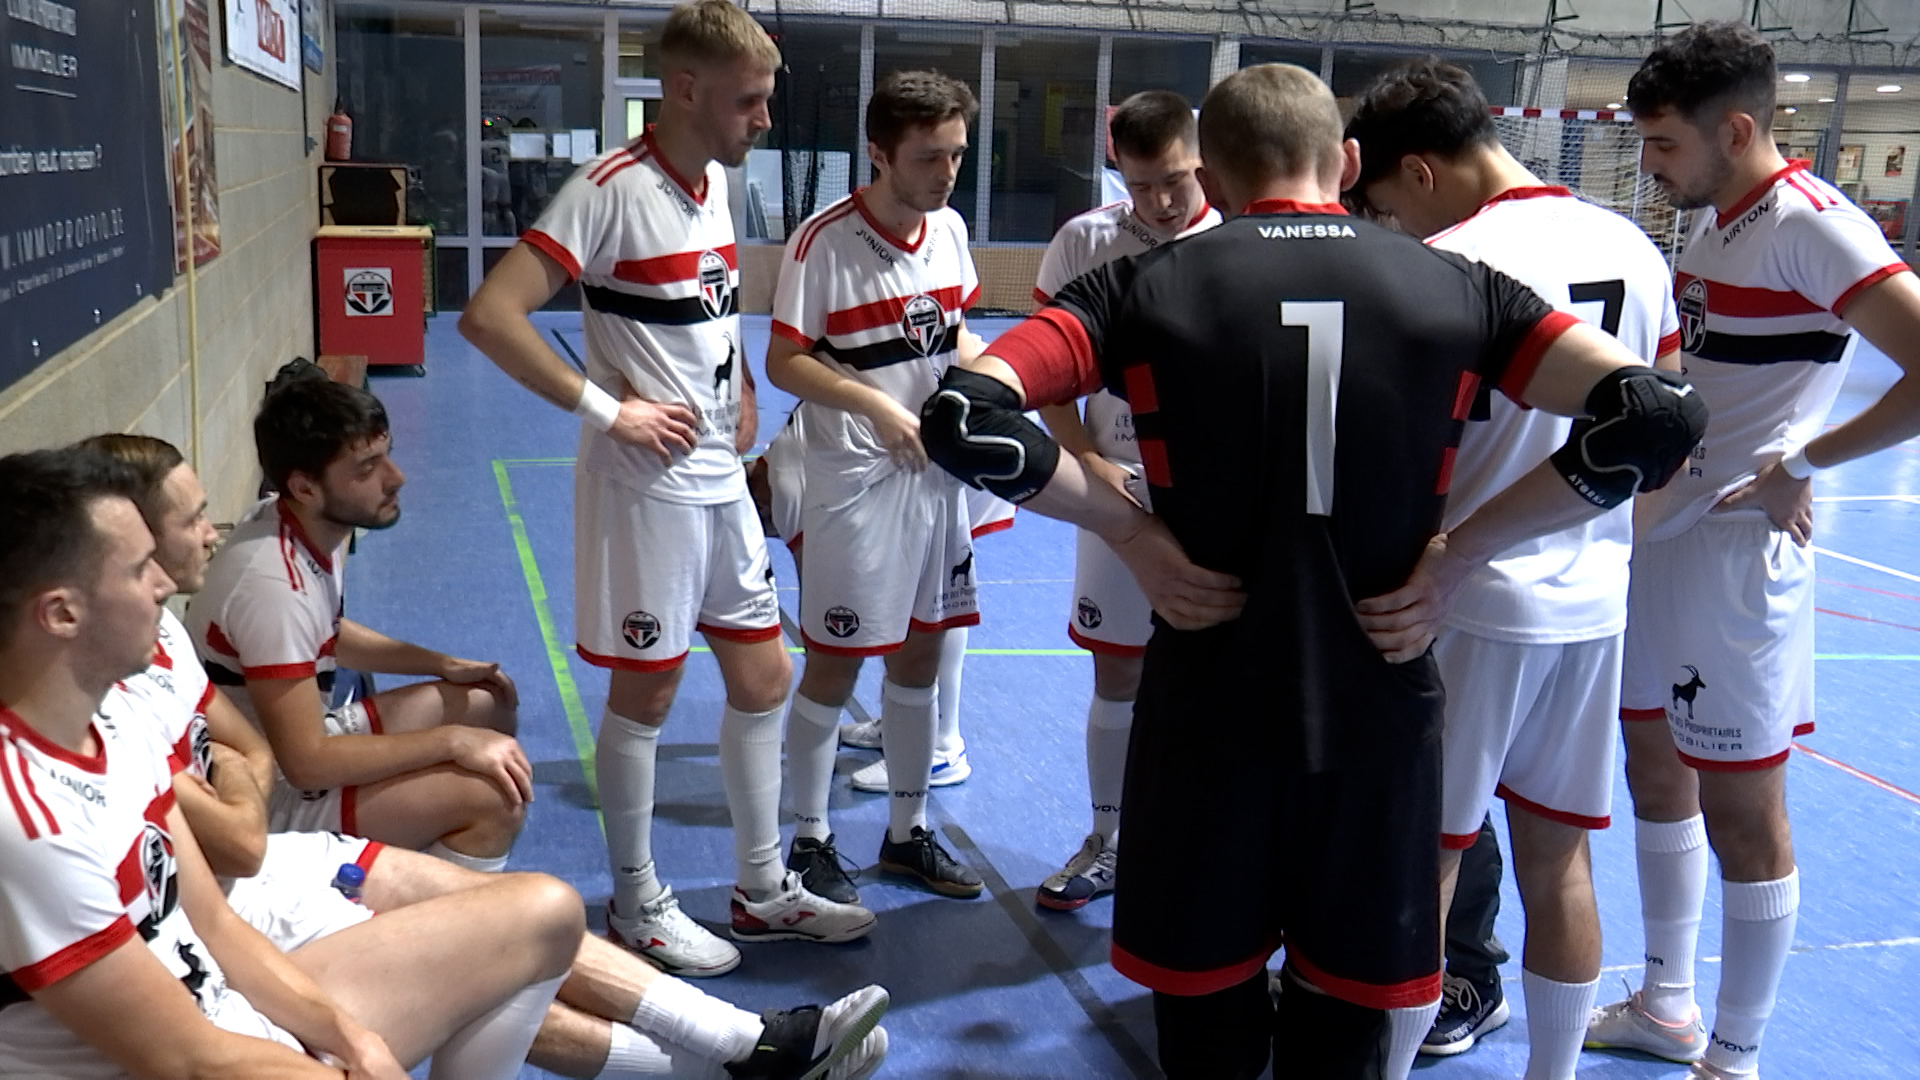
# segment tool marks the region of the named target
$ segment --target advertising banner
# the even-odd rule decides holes
[[[301,88],[302,71],[301,32],[303,24],[298,0],[224,0],[227,57],[234,64],[297,91]]]
[[[154,4],[119,0],[6,0],[5,18],[0,20],[0,49],[11,61],[9,76],[0,85],[0,270],[0,388],[8,386],[73,342],[172,281],[168,177],[162,133]]]

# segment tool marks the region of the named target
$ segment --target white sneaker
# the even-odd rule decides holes
[[[882,736],[880,722],[877,718],[869,721],[843,724],[838,729],[840,745],[857,749],[878,750],[882,748]]]
[[[886,989],[872,984],[822,1008],[814,1006],[763,1013],[764,1027],[748,1059],[724,1066],[727,1074],[737,1080],[863,1080],[877,1070],[888,1050],[888,1035],[878,1024],[890,1004]]]
[[[1036,892],[1036,903],[1050,909],[1064,911],[1076,910],[1097,897],[1113,890],[1117,873],[1117,850],[1107,845],[1104,836],[1095,832],[1086,837],[1081,848],[1062,869],[1045,880]]]
[[[1702,1061],[1693,1063],[1688,1074],[1687,1080],[1758,1080],[1759,1074],[1755,1072],[1750,1074],[1736,1074],[1723,1072],[1707,1063]]]
[[[765,901],[753,901],[737,886],[732,890],[730,935],[737,941],[773,941],[796,940],[838,944],[864,937],[873,927],[877,919],[872,912],[858,905],[838,903],[818,896],[804,888],[797,873],[789,871],[785,876],[779,893]]]
[[[964,747],[951,756],[935,753],[928,786],[935,788],[957,785],[971,777],[971,769]],[[866,792],[885,793],[891,790],[886,763],[883,758],[852,773],[851,784],[854,790]]]
[[[737,948],[698,924],[682,911],[671,890],[668,886],[653,900],[643,904],[635,917],[629,918],[616,913],[611,899],[608,906],[608,936],[614,943],[636,953],[666,973],[685,978],[702,978],[723,975],[739,965],[741,957]]]
[[[1644,1009],[1642,991],[1633,991],[1626,1000],[1599,1007],[1592,1011],[1583,1045],[1589,1049],[1631,1049],[1679,1063],[1697,1063],[1704,1055],[1709,1041],[1697,1007],[1689,1020],[1678,1023],[1668,1023],[1655,1018]]]

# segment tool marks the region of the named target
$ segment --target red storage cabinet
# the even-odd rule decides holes
[[[323,226],[317,230],[314,245],[316,307],[320,354],[365,355],[369,366],[410,365],[417,367],[424,364],[425,255],[433,235],[425,226]]]

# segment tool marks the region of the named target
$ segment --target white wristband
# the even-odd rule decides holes
[[[572,411],[601,432],[607,432],[617,419],[620,407],[619,402],[607,392],[590,381],[586,381],[579,400]]]
[[[1795,480],[1804,481],[1813,476],[1820,469],[1809,461],[1804,446],[1780,460],[1780,469]]]

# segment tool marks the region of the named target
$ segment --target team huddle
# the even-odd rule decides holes
[[[379,400],[296,361],[271,382],[253,425],[268,496],[219,544],[194,470],[162,440],[115,434],[0,461],[0,1073],[27,1076],[399,1077],[424,1060],[445,1080],[516,1076],[524,1062],[564,1075],[857,1080],[886,1058],[885,988],[754,1016],[682,981],[726,974],[755,941],[853,942],[875,929],[827,811],[840,745],[883,751],[852,783],[889,796],[877,870],[945,897],[977,898],[985,886],[929,823],[929,792],[971,774],[958,717],[967,628],[979,623],[980,538],[1012,525],[1016,506],[1079,526],[1069,638],[1094,654],[1086,728],[1089,833],[1035,896],[1060,911],[1113,894],[1113,967],[1151,991],[1161,1067],[1170,1078],[1405,1077],[1417,1054],[1458,1054],[1508,1019],[1491,925],[1501,871],[1488,811],[1503,799],[1527,928],[1522,964],[1531,1080],[1573,1077],[1581,1048],[1626,1048],[1686,1063],[1704,1080],[1755,1076],[1800,902],[1783,792],[1790,740],[1813,727],[1811,475],[1920,433],[1920,391],[1904,379],[1855,419],[1826,430],[1857,330],[1911,372],[1920,360],[1920,287],[1869,217],[1773,145],[1774,55],[1746,26],[1703,22],[1655,49],[1628,89],[1648,171],[1695,221],[1675,270],[1633,222],[1539,179],[1502,147],[1471,75],[1437,60],[1399,65],[1343,110],[1313,74],[1278,64],[1227,76],[1198,109],[1168,90],[1134,94],[1111,117],[1112,147],[1131,198],[1066,222],[1043,257],[1032,316],[990,344],[967,327],[981,285],[951,195],[978,107],[966,83],[929,71],[880,78],[865,114],[875,181],[812,216],[785,242],[764,373],[800,401],[762,456],[744,334],[726,176],[765,131],[780,52],[750,16],[723,0],[693,0],[667,19],[661,120],[637,141],[585,164],[474,294],[460,331],[529,390],[582,418],[574,488],[576,651],[610,675],[594,760],[613,884],[606,939],[587,933],[581,897],[554,877],[505,870],[535,793],[511,679],[498,667],[397,640],[345,617],[342,564],[353,532],[396,525],[403,482]],[[724,937],[685,915],[651,848],[658,742],[696,633],[726,684],[718,747],[737,870]],[[1601,939],[1586,834],[1609,825],[1618,732],[1625,732],[1647,967],[1628,999],[1596,1008]],[[1725,957],[1711,1027],[1693,993],[1710,844],[1721,861]],[[584,377],[549,349],[527,316],[577,282],[587,343]],[[784,540],[801,574],[795,687],[767,539]],[[865,657],[885,664],[878,720],[841,724]],[[360,694],[340,672],[421,677]],[[795,827],[781,851],[782,787]]]

